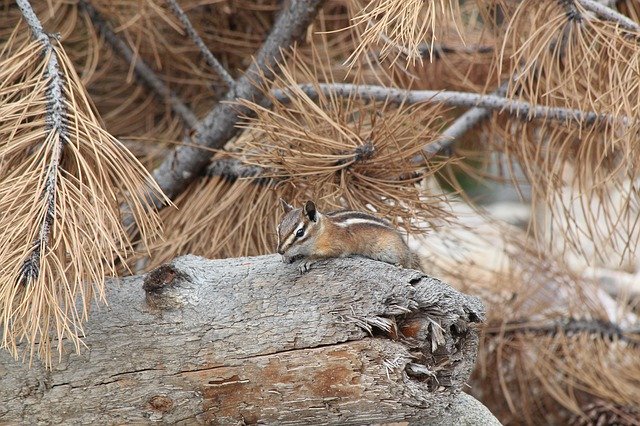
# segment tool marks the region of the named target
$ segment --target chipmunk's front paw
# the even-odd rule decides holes
[[[311,267],[315,262],[310,261],[306,260],[302,260],[298,265],[298,269],[301,274],[303,274],[307,272],[311,269]]]

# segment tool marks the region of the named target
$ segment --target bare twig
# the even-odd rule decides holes
[[[528,333],[545,334],[554,336],[560,333],[567,335],[582,334],[598,335],[602,338],[610,340],[621,340],[633,345],[640,345],[640,330],[632,329],[627,330],[615,323],[608,321],[596,319],[585,319],[566,318],[546,323],[540,324],[530,323],[526,320],[518,321],[511,321],[504,325],[496,327],[488,327],[486,333],[490,335],[510,335],[524,333]]]
[[[234,158],[219,158],[212,161],[206,169],[206,176],[220,176],[231,179],[244,178],[260,178],[255,180],[259,183],[265,183],[274,179],[274,177],[264,177],[267,173],[266,169],[256,164],[244,164],[241,160]],[[370,143],[366,143],[357,147],[350,153],[352,157],[347,160],[340,160],[335,164],[346,166],[366,160],[372,157],[375,151],[374,145]]]
[[[425,146],[424,150],[429,158],[439,153],[448,150],[460,138],[472,128],[490,116],[492,110],[485,108],[474,107],[465,112],[443,131],[438,139]],[[491,94],[498,96],[504,96],[508,87],[510,79],[502,83],[500,87]]]
[[[180,116],[185,123],[192,129],[196,127],[198,122],[196,115],[183,102],[178,96],[169,89],[148,65],[137,55],[115,34],[106,20],[102,16],[89,2],[89,0],[79,0],[79,3],[88,15],[100,33],[112,47],[116,51],[130,64],[133,63],[136,75],[161,98],[169,103],[176,114]]]
[[[243,164],[240,160],[232,158],[221,158],[215,160],[206,168],[206,176],[220,176],[234,179],[239,178],[256,177],[264,173],[264,169],[258,166]]]
[[[164,193],[173,199],[182,192],[191,181],[202,173],[210,159],[212,153],[201,150],[199,146],[217,149],[223,147],[239,130],[236,126],[241,116],[250,112],[247,108],[231,104],[235,99],[246,99],[258,103],[264,103],[265,99],[261,89],[255,84],[255,80],[263,78],[270,79],[273,75],[273,65],[281,56],[281,51],[289,46],[297,39],[303,35],[306,29],[315,16],[324,0],[299,0],[286,3],[286,9],[280,13],[269,35],[260,49],[255,60],[242,77],[240,77],[226,95],[224,100],[220,102],[197,124],[193,138],[193,144],[179,146],[174,151],[169,153],[161,165],[155,169],[153,175]],[[161,200],[154,198],[154,202],[160,209],[163,205]]]
[[[628,117],[616,117],[609,114],[601,114],[575,109],[556,107],[535,106],[527,102],[509,99],[501,96],[452,91],[416,90],[406,90],[374,85],[360,85],[345,83],[329,83],[309,84],[299,84],[300,89],[311,98],[317,98],[320,93],[344,97],[349,97],[355,94],[363,98],[373,101],[384,101],[409,104],[426,103],[441,103],[452,106],[461,107],[481,107],[508,113],[520,117],[528,119],[542,119],[565,122],[575,122],[588,125],[601,121],[618,121],[627,126],[630,121]],[[281,102],[287,102],[291,92],[285,89],[276,89],[271,94]]]
[[[22,265],[19,280],[23,285],[38,278],[42,252],[46,250],[56,212],[56,197],[59,169],[65,143],[69,140],[66,128],[66,113],[63,78],[60,73],[57,55],[48,34],[45,33],[39,20],[32,8],[28,0],[16,0],[26,22],[29,26],[35,39],[41,43],[45,57],[48,56],[46,74],[49,79],[47,93],[47,115],[46,120],[47,126],[55,137],[51,138],[55,146],[47,169],[42,197],[46,207],[45,213],[41,219],[37,241],[33,241],[31,253]]]
[[[458,47],[452,47],[441,44],[435,44],[423,43],[418,48],[422,57],[431,56],[432,52],[435,53],[434,58],[437,58],[445,54],[485,54],[494,52],[495,47],[487,45],[474,45]]]
[[[599,2],[592,0],[574,0],[581,4],[585,8],[593,12],[600,17],[606,20],[618,23],[624,29],[635,32],[640,32],[640,25],[624,15]]]
[[[203,41],[192,25],[186,14],[178,4],[176,0],[166,0],[167,3],[172,11],[181,22],[185,28],[189,36],[200,50],[202,55],[208,64],[225,82],[228,88],[232,88],[234,84],[234,80],[233,78],[214,56],[204,43]]]

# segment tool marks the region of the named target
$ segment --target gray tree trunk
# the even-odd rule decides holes
[[[213,260],[186,255],[143,276],[136,276],[108,283],[108,307],[95,308],[85,329],[87,348],[79,355],[69,352],[49,372],[36,362],[31,369],[13,360],[5,351],[0,351],[0,422],[45,423],[126,423],[137,422],[239,424],[365,424],[406,420],[412,423],[439,422],[452,417],[463,420],[470,397],[459,394],[474,365],[478,343],[475,324],[483,320],[483,306],[477,298],[466,296],[437,280],[411,270],[361,258],[335,259],[318,263],[302,276],[293,265],[285,265],[275,256]],[[491,420],[490,413],[485,411],[483,421]]]

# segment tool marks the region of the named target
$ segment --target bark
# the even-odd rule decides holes
[[[476,325],[484,319],[483,307],[479,299],[458,293],[446,284],[417,272],[362,258],[333,259],[316,264],[302,276],[294,265],[283,264],[275,255],[214,261],[186,255],[147,274],[108,283],[109,306],[94,310],[85,328],[86,349],[80,354],[68,353],[49,372],[35,361],[31,368],[14,360],[4,350],[0,354],[0,423],[127,423],[138,422],[240,424],[365,424],[406,420],[420,424],[452,417],[463,418],[466,405],[477,415],[477,401],[460,393],[474,365],[478,344]],[[487,411],[485,421],[495,421]]]
[[[630,18],[614,10],[602,1],[588,0],[576,0],[585,8],[593,12],[603,19],[616,23],[625,29],[634,32],[640,32],[640,24],[637,23]]]
[[[346,98],[356,96],[367,100],[409,105],[421,103],[440,103],[451,106],[488,109],[494,110],[500,113],[506,113],[528,120],[536,119],[556,121],[565,123],[572,122],[587,125],[608,122],[614,124],[628,126],[635,124],[634,120],[630,117],[586,111],[577,109],[536,105],[523,101],[511,99],[496,95],[442,90],[408,90],[375,85],[360,85],[349,83],[305,83],[297,85],[299,89],[312,99],[317,99],[322,93],[328,96],[342,97]],[[288,102],[291,97],[296,95],[289,89],[274,89],[271,93],[274,98],[281,102]]]

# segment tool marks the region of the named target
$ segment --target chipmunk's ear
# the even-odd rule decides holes
[[[317,214],[316,207],[313,201],[307,201],[305,204],[303,209],[304,213],[311,221],[316,222],[317,218]]]
[[[279,198],[280,204],[285,214],[293,210],[293,206],[287,203],[284,199],[280,198],[280,200]]]

